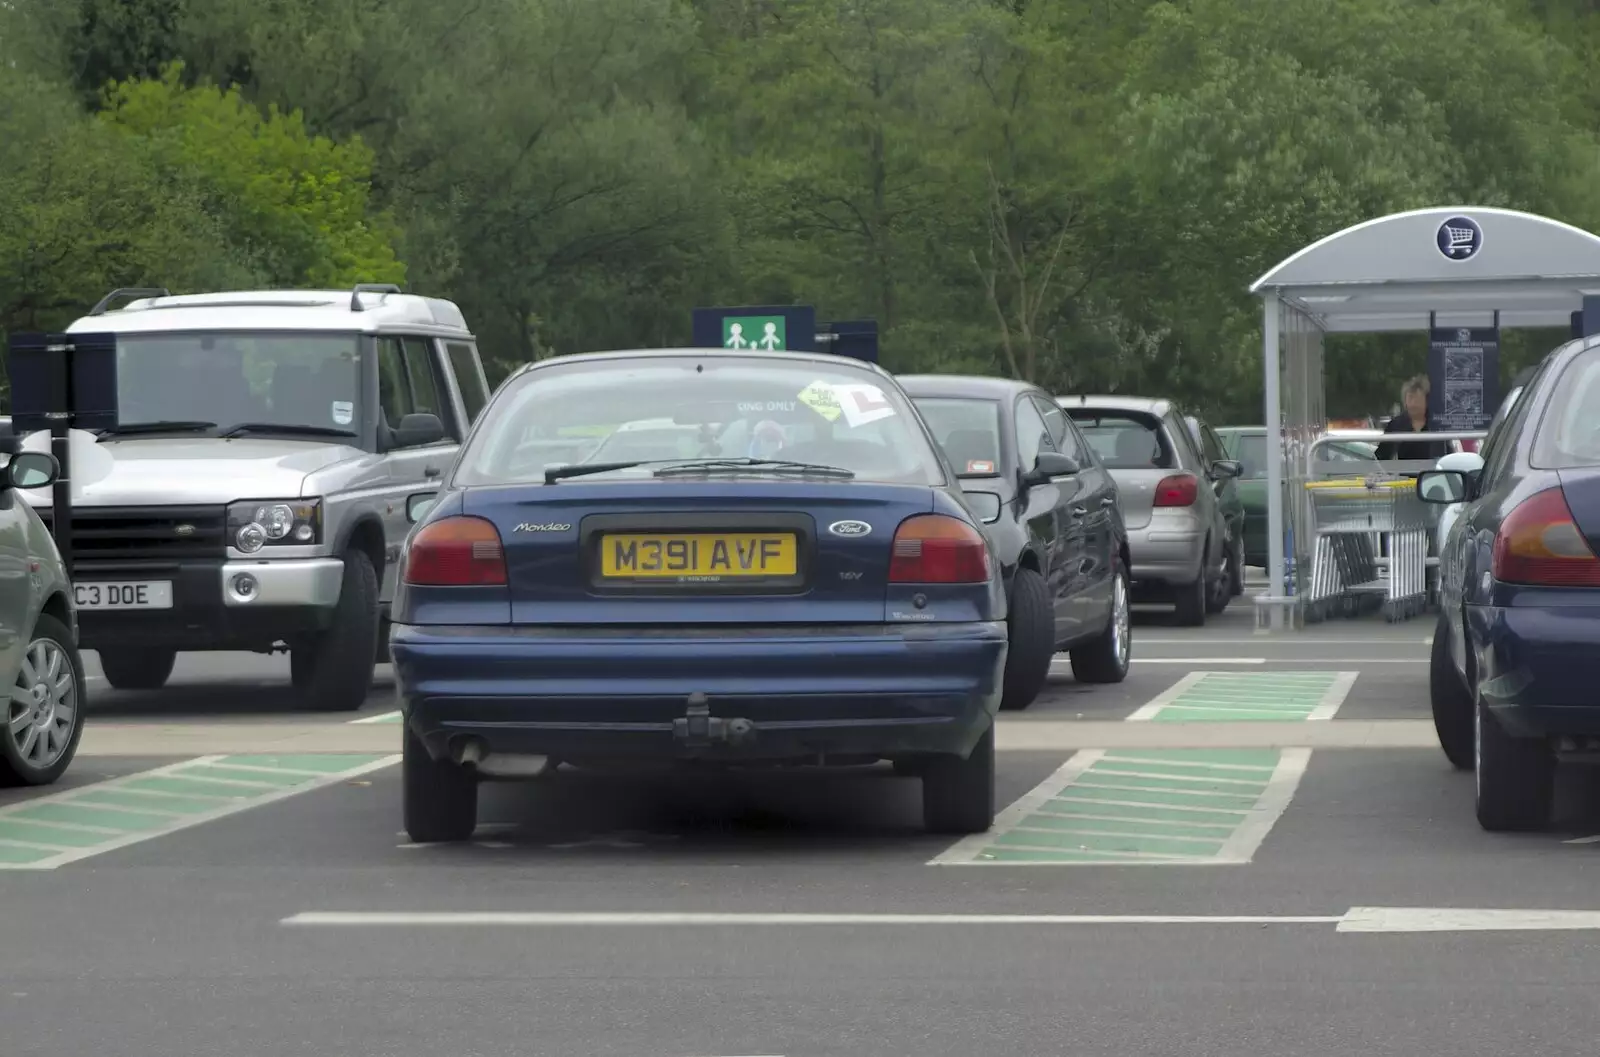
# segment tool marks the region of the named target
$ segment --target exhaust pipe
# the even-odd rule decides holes
[[[544,755],[522,754],[490,753],[482,740],[474,737],[460,739],[453,747],[452,757],[457,764],[471,768],[479,775],[486,778],[527,779],[543,777],[555,769],[556,761]]]

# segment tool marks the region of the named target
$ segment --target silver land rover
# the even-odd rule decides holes
[[[169,678],[178,651],[289,652],[293,685],[307,708],[356,710],[369,693],[375,663],[386,656],[388,601],[393,594],[396,559],[407,532],[406,496],[435,488],[489,394],[473,335],[455,303],[365,284],[352,291],[289,291],[140,296],[115,309],[116,291],[67,331],[116,335],[119,426],[99,432],[74,431],[69,442],[74,590],[83,647],[97,651],[108,683],[117,688],[158,688]],[[20,439],[24,450],[49,451],[49,434],[39,431]],[[50,492],[23,492],[49,522]]]

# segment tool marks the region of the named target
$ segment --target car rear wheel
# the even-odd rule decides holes
[[[434,760],[420,740],[408,726],[404,729],[402,753],[403,815],[405,830],[414,843],[462,842],[470,839],[477,825],[478,782],[475,775],[459,765],[446,760]]]
[[[1228,569],[1229,589],[1231,597],[1239,597],[1244,594],[1245,586],[1245,580],[1243,543],[1242,539],[1236,539],[1228,557]]]
[[[1124,680],[1128,670],[1131,653],[1131,626],[1127,572],[1118,561],[1114,568],[1111,608],[1107,626],[1091,644],[1071,650],[1070,657],[1074,676],[1081,683],[1118,683]]]
[[[1474,765],[1473,695],[1453,666],[1449,653],[1449,623],[1442,614],[1435,630],[1430,659],[1430,699],[1434,725],[1443,752],[1451,764],[1458,770],[1471,770]]]
[[[1511,737],[1482,702],[1478,701],[1473,710],[1476,783],[1476,814],[1482,828],[1492,832],[1519,832],[1539,830],[1548,826],[1552,807],[1556,760],[1550,743],[1544,739],[1524,739]]]
[[[948,834],[970,834],[986,832],[991,828],[995,814],[995,757],[994,728],[992,724],[968,756],[942,755],[927,758],[922,767],[922,792],[924,823],[929,832]]]
[[[113,649],[98,651],[101,667],[108,684],[116,689],[137,690],[159,689],[165,685],[175,665],[176,650],[149,649],[143,650]]]
[[[378,583],[371,559],[360,549],[351,549],[343,555],[344,568],[340,599],[330,626],[324,631],[296,642],[291,646],[291,677],[295,688],[309,708],[319,711],[351,711],[361,708],[370,692],[379,637]]]
[[[1009,641],[1001,706],[1001,710],[1022,710],[1031,705],[1044,687],[1055,651],[1054,613],[1044,577],[1032,568],[1019,567],[1014,574],[1007,621]]]
[[[0,786],[47,785],[56,781],[70,765],[81,737],[85,682],[80,654],[67,627],[50,615],[40,615],[9,690],[5,730],[0,732]]]

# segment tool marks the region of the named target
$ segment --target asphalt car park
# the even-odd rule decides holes
[[[1201,629],[1177,628],[1164,610],[1136,611],[1132,671],[1121,685],[1081,687],[1061,663],[1032,709],[1000,718],[999,819],[989,834],[958,840],[925,832],[915,782],[881,769],[688,777],[562,774],[553,782],[490,786],[472,843],[417,846],[401,832],[397,730],[387,666],[359,714],[327,717],[295,710],[284,660],[232,654],[183,659],[164,690],[109,691],[86,654],[91,710],[78,761],[57,787],[0,794],[0,842],[16,838],[19,824],[84,854],[46,869],[6,863],[0,1015],[7,1054],[235,1051],[246,1055],[341,1054],[898,1055],[1170,1053],[1298,1052],[1312,1054],[1500,1053],[1533,1039],[1542,1053],[1589,1053],[1598,1027],[1585,960],[1600,913],[1566,920],[1526,913],[1501,923],[1483,911],[1595,911],[1600,825],[1594,773],[1565,772],[1557,824],[1540,834],[1486,834],[1473,819],[1472,776],[1450,769],[1428,724],[1427,657],[1433,622],[1333,622],[1301,635],[1257,636],[1243,604]],[[187,746],[184,755],[136,755],[164,738]]]

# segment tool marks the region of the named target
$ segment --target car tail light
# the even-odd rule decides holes
[[[987,542],[981,532],[962,520],[945,515],[927,514],[910,517],[900,524],[894,538],[888,579],[892,583],[950,584],[987,582],[992,576]]]
[[[498,586],[508,583],[502,543],[497,528],[486,519],[469,516],[452,516],[424,526],[412,540],[408,548],[402,578],[406,584],[424,586]]]
[[[1600,586],[1600,563],[1573,519],[1561,488],[1556,487],[1538,493],[1521,503],[1504,519],[1494,540],[1492,555],[1492,571],[1495,579],[1505,583],[1547,586]]]
[[[1193,473],[1180,473],[1165,477],[1157,485],[1154,494],[1153,505],[1157,507],[1181,507],[1194,505],[1198,497],[1198,479]]]

